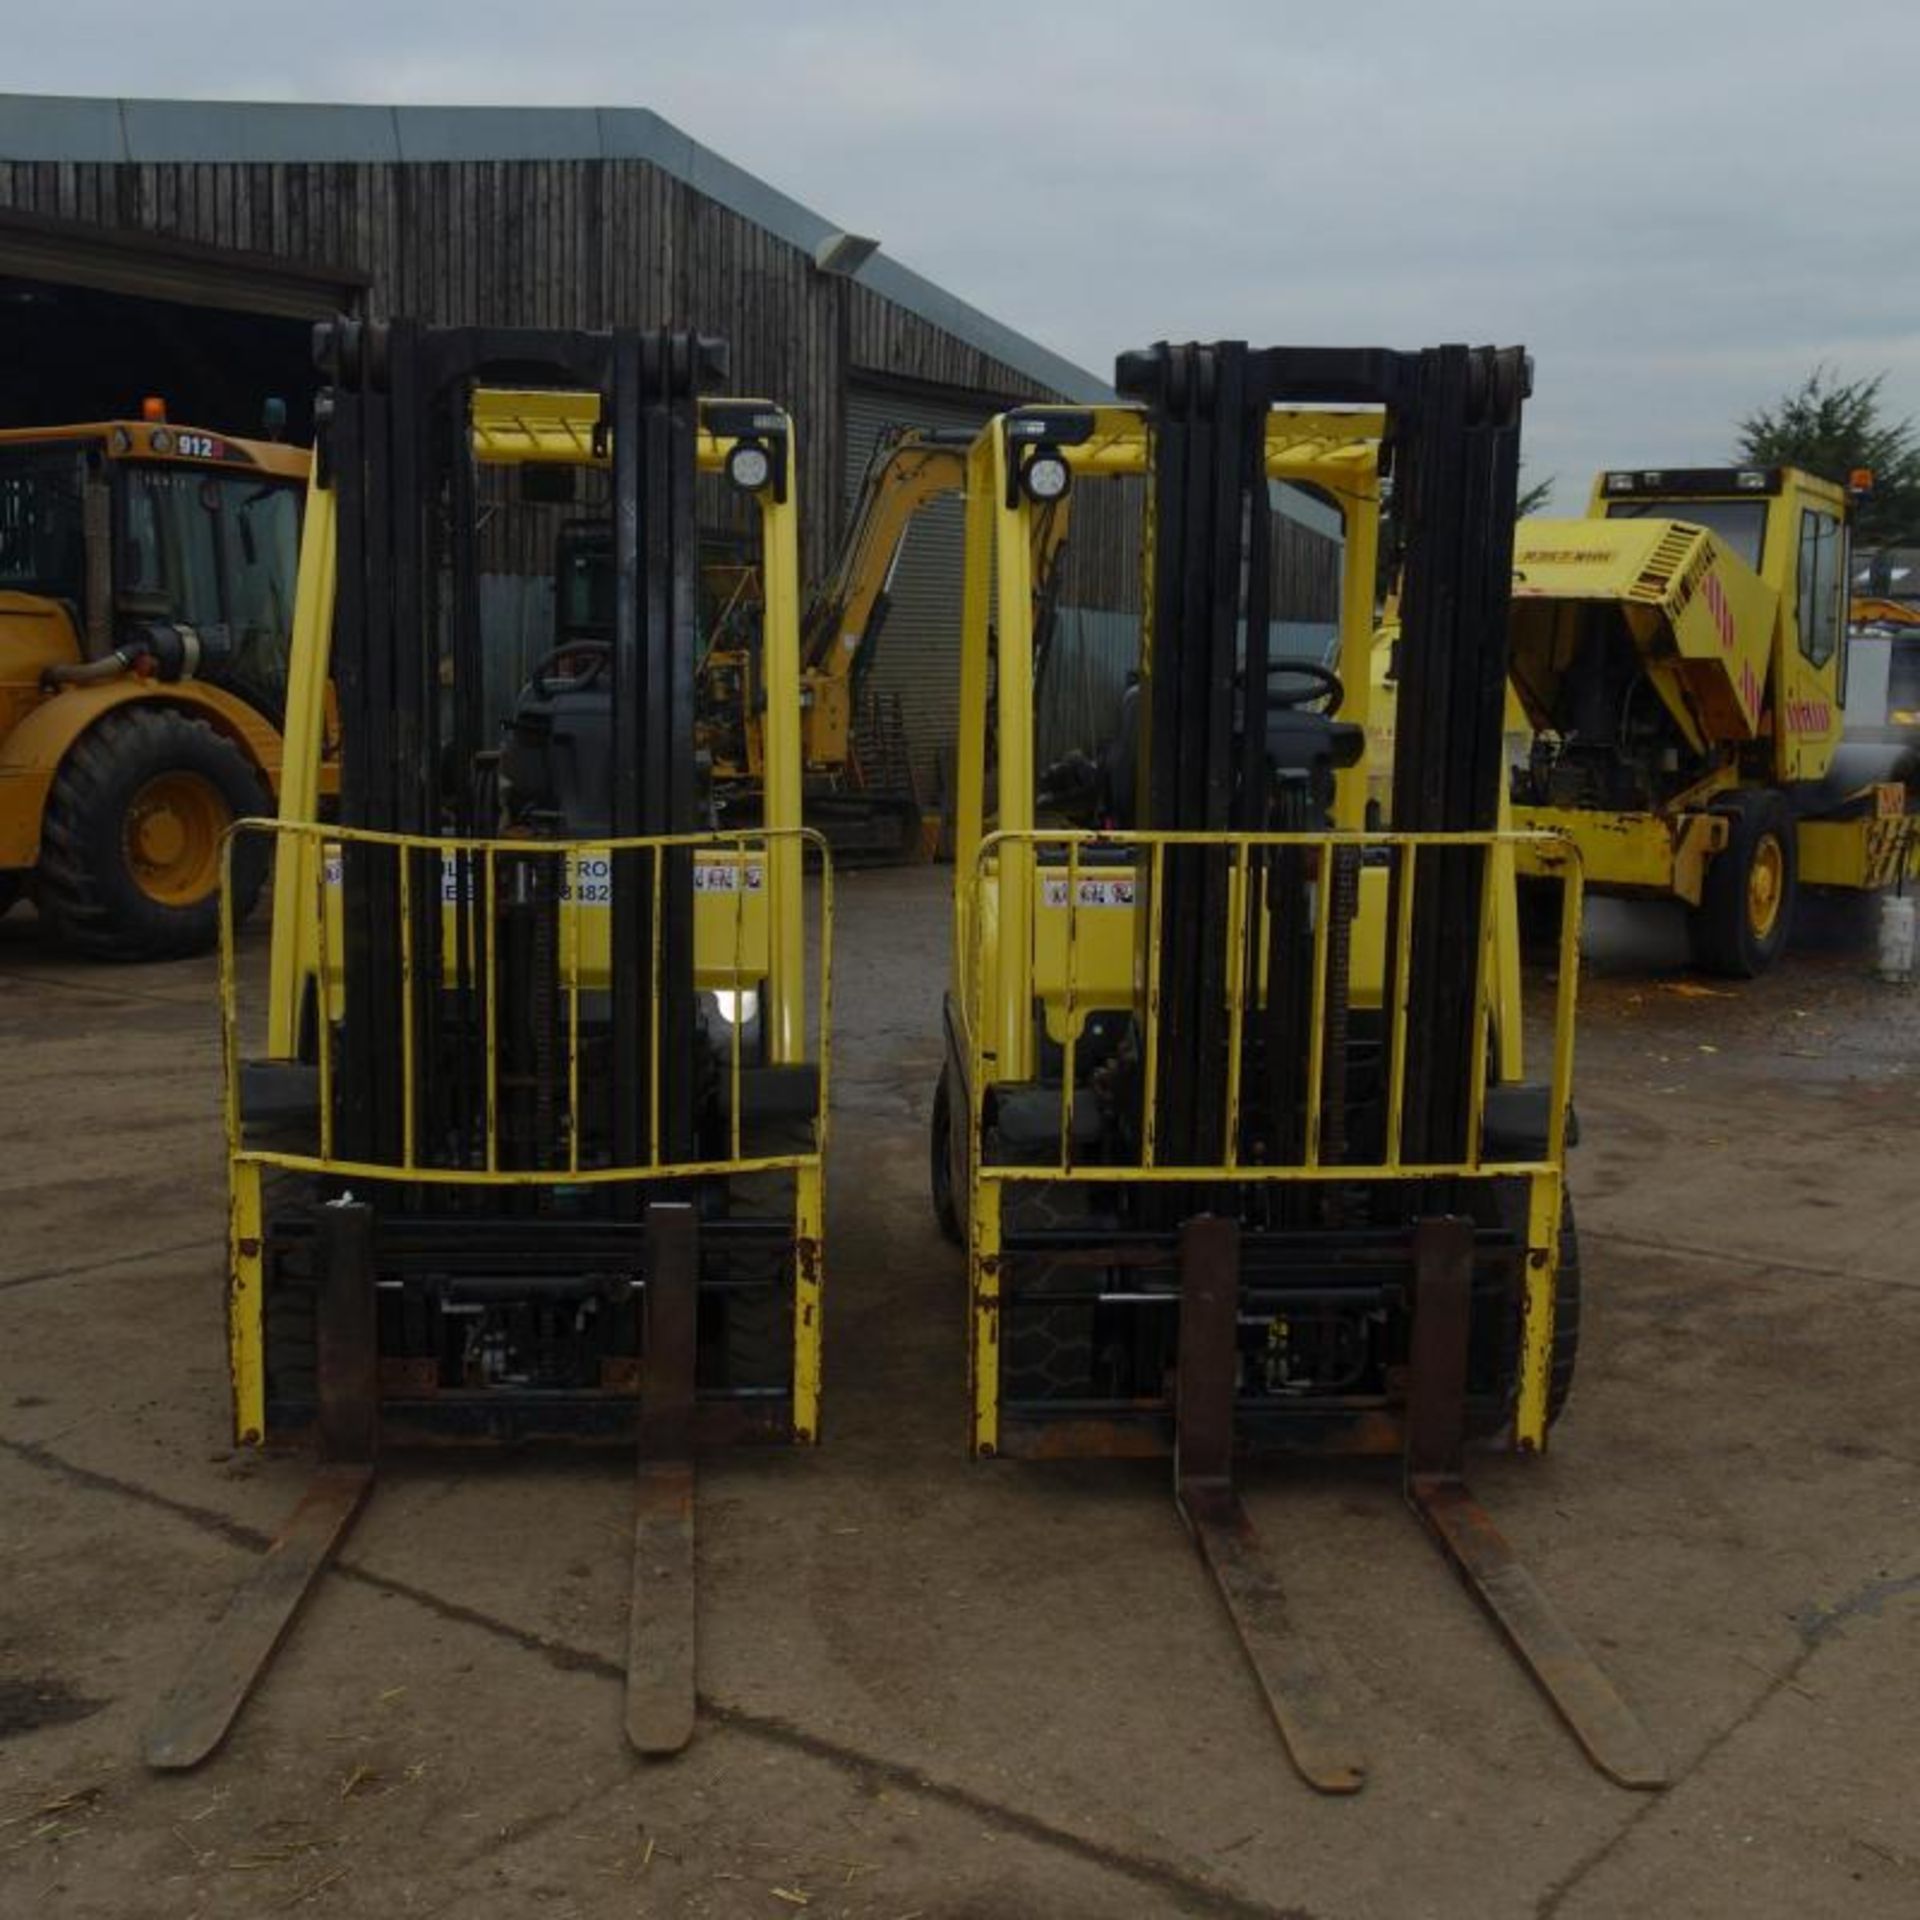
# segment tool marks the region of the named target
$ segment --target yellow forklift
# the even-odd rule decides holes
[[[268,810],[276,793],[308,455],[304,449],[172,423],[156,396],[136,419],[0,431],[0,913],[28,893],[61,943],[93,958],[163,959],[208,950],[216,943],[222,836],[233,820]],[[233,869],[234,905],[243,918],[262,886],[261,848],[249,845]]]
[[[1409,1500],[1599,1768],[1629,1787],[1661,1785],[1665,1766],[1634,1715],[1554,1611],[1463,1478],[1469,1442],[1540,1453],[1570,1385],[1578,1337],[1579,1265],[1565,1178],[1580,900],[1579,863],[1562,840],[1504,829],[1502,722],[1520,413],[1530,374],[1520,351],[1267,349],[1163,345],[1118,361],[1119,406],[1022,408],[995,419],[970,454],[952,973],[931,1151],[935,1211],[968,1252],[971,1448],[976,1457],[1173,1456],[1174,1490],[1296,1767],[1317,1790],[1357,1790],[1366,1762],[1235,1489],[1235,1458],[1271,1450],[1397,1456]],[[1139,674],[1080,827],[1035,820],[1032,522],[1070,494],[1128,477],[1145,488]],[[1346,537],[1338,646],[1328,660],[1281,653],[1271,502],[1281,481],[1307,488],[1342,514]],[[1389,832],[1367,832],[1365,750],[1381,483],[1390,464],[1404,546],[1399,711]],[[1513,863],[1520,849],[1562,885],[1558,982],[1545,1007],[1545,1073],[1525,1072]],[[1000,758],[998,829],[988,830],[983,791],[990,730]]]
[[[627,1732],[641,1752],[673,1752],[694,1723],[694,1448],[736,1442],[811,1443],[818,1437],[831,872],[805,882],[800,804],[795,436],[778,408],[714,396],[725,347],[694,335],[453,329],[337,321],[319,331],[323,392],[306,577],[293,667],[281,816],[237,832],[272,852],[274,927],[264,1006],[244,992],[227,913],[222,945],[231,1236],[227,1314],[237,1443],[314,1442],[320,1462],[289,1522],[146,1732],[150,1766],[191,1768],[217,1748],[367,1495],[382,1448],[413,1443],[605,1442],[638,1450]],[[750,832],[714,829],[693,742],[700,518],[722,495],[752,516],[765,586],[767,820]],[[501,710],[490,701],[477,591],[490,540],[515,513],[553,514],[585,492],[612,528],[610,631],[539,664]],[[315,806],[329,670],[343,725],[339,819],[323,823]]]

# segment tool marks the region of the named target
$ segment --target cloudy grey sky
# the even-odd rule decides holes
[[[1913,0],[1582,0],[1370,0],[945,0],[677,0],[334,0],[320,9],[283,0],[61,0],[9,37],[4,86],[19,91],[383,102],[644,105],[849,229],[877,234],[897,258],[1086,366],[1106,373],[1116,350],[1164,335],[1417,345],[1443,339],[1523,341],[1538,358],[1527,471],[1557,478],[1557,505],[1577,511],[1590,470],[1603,464],[1709,462],[1729,452],[1733,421],[1824,362],[1846,377],[1884,371],[1893,408],[1920,414],[1920,5]]]

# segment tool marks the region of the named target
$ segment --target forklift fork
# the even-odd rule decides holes
[[[319,1463],[295,1508],[248,1579],[242,1584],[145,1731],[142,1757],[155,1771],[190,1771],[217,1751],[288,1635],[303,1604],[337,1554],[372,1489],[379,1434],[379,1378],[372,1208],[344,1200],[319,1209],[316,1233]],[[626,1708],[627,1736],[639,1753],[664,1756],[685,1748],[695,1727],[695,1620],[693,1427],[699,1238],[690,1206],[653,1204],[647,1209],[646,1364],[640,1427]]]
[[[1366,1768],[1344,1726],[1337,1695],[1311,1645],[1293,1631],[1285,1591],[1268,1561],[1232,1481],[1232,1456],[1240,1263],[1238,1222],[1207,1214],[1185,1221],[1180,1231],[1179,1257],[1181,1286],[1176,1402],[1175,1499],[1221,1595],[1292,1761],[1307,1783],[1325,1794],[1350,1794],[1364,1785]]]
[[[1463,1460],[1473,1233],[1470,1221],[1449,1217],[1420,1220],[1414,1234],[1415,1290],[1404,1470],[1405,1496],[1596,1766],[1623,1787],[1651,1789],[1666,1785],[1666,1768],[1644,1728],[1549,1602],[1463,1479]],[[1366,1771],[1321,1658],[1293,1629],[1286,1596],[1232,1482],[1240,1228],[1232,1219],[1209,1215],[1188,1219],[1181,1228],[1175,1460],[1175,1500],[1209,1569],[1293,1763],[1307,1783],[1325,1794],[1352,1794],[1364,1784]]]
[[[1650,1737],[1590,1654],[1571,1632],[1464,1480],[1464,1420],[1473,1241],[1473,1225],[1461,1217],[1424,1218],[1415,1227],[1415,1291],[1406,1418],[1404,1485],[1407,1500],[1592,1761],[1619,1785],[1654,1790],[1667,1784],[1666,1767]]]
[[[696,1601],[693,1427],[697,1320],[698,1228],[696,1214],[688,1205],[653,1205],[647,1215],[646,1357],[636,1494],[626,1698],[626,1730],[631,1745],[643,1755],[661,1757],[683,1750],[692,1736],[695,1718]]]
[[[341,1200],[319,1208],[315,1235],[319,1464],[295,1508],[252,1573],[242,1584],[143,1735],[143,1757],[155,1771],[184,1771],[198,1766],[219,1748],[292,1627],[298,1612],[345,1539],[372,1488],[378,1437],[378,1368],[371,1207]]]

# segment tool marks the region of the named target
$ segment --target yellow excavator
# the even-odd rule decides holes
[[[234,820],[269,809],[277,790],[308,453],[296,447],[171,423],[157,397],[134,419],[0,431],[0,912],[28,893],[61,943],[88,956],[125,960],[169,958],[209,949],[217,937],[221,837]],[[245,916],[264,876],[252,847],[234,867],[235,907]]]

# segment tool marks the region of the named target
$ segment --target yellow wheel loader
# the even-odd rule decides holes
[[[1612,470],[1597,477],[1585,519],[1527,519],[1515,540],[1511,676],[1531,740],[1513,780],[1516,825],[1561,831],[1578,843],[1590,887],[1604,893],[1678,900],[1688,907],[1695,961],[1716,972],[1749,978],[1766,970],[1787,945],[1801,888],[1881,889],[1920,871],[1920,826],[1909,794],[1916,768],[1910,741],[1846,742],[1849,492],[1796,468]]]
[[[1223,342],[1123,355],[1114,406],[1020,408],[993,421],[970,454],[952,973],[931,1151],[935,1211],[968,1252],[971,1448],[976,1457],[1172,1456],[1174,1492],[1299,1773],[1320,1791],[1353,1792],[1367,1774],[1361,1746],[1236,1492],[1236,1461],[1267,1451],[1397,1456],[1409,1500],[1596,1763],[1623,1785],[1657,1786],[1665,1769],[1637,1719],[1550,1607],[1463,1478],[1469,1441],[1540,1453],[1571,1381],[1578,1331],[1578,1259],[1565,1183],[1580,892],[1578,859],[1562,838],[1504,830],[1501,820],[1508,591],[1525,358],[1519,351],[1259,349]],[[1066,497],[1128,480],[1144,490],[1139,677],[1100,769],[1096,829],[1038,824],[1035,810],[1033,521]],[[1338,648],[1330,662],[1284,655],[1271,506],[1277,481],[1311,489],[1343,516],[1346,540]],[[1381,479],[1389,458],[1406,545],[1391,832],[1367,832],[1365,748]],[[1543,1004],[1544,1073],[1525,1073],[1513,868],[1519,853],[1563,885],[1559,982]],[[990,731],[998,735],[999,826],[989,831],[983,798]]]
[[[282,1533],[146,1732],[151,1766],[190,1768],[217,1748],[370,1489],[380,1451],[410,1443],[606,1442],[639,1457],[627,1734],[649,1754],[684,1746],[694,1725],[694,1456],[698,1445],[814,1442],[819,1416],[831,873],[803,877],[794,432],[777,407],[715,395],[725,348],[692,335],[453,329],[340,321],[320,330],[323,404],[279,821],[242,823],[229,848],[263,847],[274,863],[272,948],[263,1004],[242,991],[227,912],[222,952],[231,1233],[228,1324],[236,1442],[314,1444],[320,1465]],[[766,820],[750,832],[714,829],[693,738],[700,511],[720,489],[752,524],[765,586]],[[502,708],[483,669],[478,584],[489,537],[549,540],[556,468],[569,468],[611,526],[608,633],[541,663]],[[328,671],[337,687],[343,750],[337,823],[315,807]]]
[[[297,448],[171,424],[157,399],[141,419],[0,431],[0,912],[28,892],[62,943],[96,958],[159,959],[211,949],[217,936],[222,837],[233,820],[269,810],[276,792],[308,454]],[[243,918],[259,892],[264,871],[255,845],[234,866],[235,908]]]

